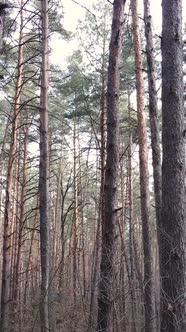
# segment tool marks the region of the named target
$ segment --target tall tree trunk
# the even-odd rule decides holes
[[[11,309],[11,324],[10,331],[15,331],[15,323],[17,324],[20,319],[18,316],[19,311],[18,308],[18,301],[20,290],[20,286],[21,284],[20,279],[21,275],[20,271],[21,261],[21,255],[22,255],[21,251],[23,243],[24,243],[23,238],[23,232],[25,221],[25,194],[26,190],[27,170],[27,160],[28,130],[28,126],[27,122],[28,120],[27,113],[24,120],[26,124],[23,128],[25,127],[23,149],[23,160],[21,160],[21,142],[19,137],[19,145],[18,152],[19,150],[17,161],[18,165],[17,180],[15,196],[16,205],[15,216],[15,222],[16,226],[15,233],[15,241],[12,245],[12,254],[14,257],[13,279],[12,286],[12,293],[11,302],[12,300]],[[21,183],[21,188],[19,187]]]
[[[100,198],[101,218],[101,222],[104,223],[105,215],[105,187],[104,189],[105,183],[105,171],[106,151],[106,92],[105,71],[105,37],[104,35],[103,46],[102,64],[101,77],[101,104],[100,102],[101,114],[100,126],[101,136],[101,152],[100,150],[101,156],[101,187]],[[105,26],[104,29],[105,31]]]
[[[161,203],[162,205],[161,196],[162,195],[161,188],[161,158],[160,137],[158,111],[157,91],[155,71],[155,61],[153,41],[152,30],[152,22],[150,8],[150,0],[144,0],[144,18],[145,26],[146,48],[147,65],[148,81],[149,103],[150,129],[151,127],[151,140],[153,167],[154,191],[155,204],[156,216],[156,223],[158,242],[158,248],[160,245],[161,219]],[[155,287],[158,289],[156,293],[159,298],[159,287]]]
[[[104,331],[111,332],[113,329],[113,324],[112,319],[113,315],[114,297],[113,280],[114,282],[115,246],[116,229],[117,215],[117,193],[118,181],[119,159],[119,117],[118,113],[119,103],[119,87],[120,79],[119,68],[122,43],[122,34],[124,19],[124,10],[125,0],[115,0],[113,4],[113,13],[111,37],[109,52],[108,84],[107,87],[107,155],[105,181],[105,214],[104,221],[102,224],[102,253],[100,269],[100,276],[98,302],[98,331]]]
[[[31,236],[29,249],[28,258],[26,263],[25,278],[25,282],[23,299],[23,303],[25,308],[26,308],[27,300],[27,294],[30,286],[29,283],[29,273],[31,269],[31,263],[33,252],[34,241],[34,237],[36,232],[36,228],[38,220],[38,213],[39,203],[39,199],[38,195],[37,195],[35,211],[33,218],[33,224],[31,232]]]
[[[5,152],[5,145],[7,141],[7,137],[9,125],[9,119],[7,119],[7,121],[4,134],[3,140],[1,144],[0,161],[0,180],[2,183],[3,177],[4,160]],[[3,194],[2,196],[3,189],[1,188],[0,188],[0,224],[2,224],[2,198]]]
[[[22,82],[23,60],[23,42],[22,44],[23,36],[23,14],[21,9],[20,14],[20,22],[19,43],[18,58],[17,71],[16,88],[14,104],[14,109],[13,113],[11,138],[7,171],[6,190],[5,202],[4,217],[3,250],[3,256],[2,277],[1,300],[1,308],[0,331],[7,332],[8,324],[8,305],[9,291],[10,273],[9,269],[10,249],[11,238],[10,231],[11,209],[12,184],[13,182],[13,173],[15,157],[16,149],[17,135],[17,131],[18,117],[20,109],[20,96],[22,88]]]
[[[128,190],[129,202],[128,206],[129,210],[129,242],[130,264],[130,283],[131,305],[132,303],[131,314],[132,319],[131,326],[131,330],[132,332],[136,332],[136,296],[135,284],[134,253],[134,224],[133,193],[133,186],[132,181],[133,183],[132,160],[132,154],[133,140],[131,128],[131,112],[130,97],[130,93],[128,93],[128,105],[129,127],[129,138],[128,159]]]
[[[42,45],[41,43],[42,51],[41,80],[40,112],[40,155],[39,178],[39,188],[40,210],[40,243],[41,265],[41,289],[40,310],[40,314],[41,332],[45,332],[49,331],[48,304],[49,273],[49,154],[48,131],[48,0],[42,0],[41,3],[41,11],[42,33]]]
[[[184,147],[184,118],[183,95],[183,60],[182,29],[182,1],[162,0],[162,7],[163,26],[162,35],[162,113],[163,117],[162,138],[163,155],[162,174],[162,227],[160,245],[161,300],[161,331],[186,331],[185,314],[185,253],[184,194],[184,176],[185,172]]]
[[[77,132],[77,126],[76,122],[77,120],[75,115],[73,120],[74,122],[73,142],[73,146],[74,154],[73,159],[74,157],[73,164],[73,194],[74,198],[73,217],[73,288],[74,304],[76,304],[77,292],[77,251],[78,239],[77,235],[78,219],[78,194],[77,189],[78,191],[77,174],[77,136],[76,138]]]
[[[145,26],[146,48],[147,65],[148,79],[149,103],[150,126],[151,128],[151,143],[152,151],[153,167],[154,189],[155,197],[156,217],[157,229],[158,237],[159,239],[159,234],[161,227],[161,158],[160,139],[159,124],[158,113],[157,92],[155,70],[155,62],[153,42],[152,31],[152,26],[150,8],[150,0],[144,0],[144,16]]]
[[[101,177],[100,200],[100,212],[98,218],[97,232],[95,241],[95,248],[93,258],[93,267],[94,265],[92,280],[91,284],[90,299],[90,310],[89,315],[88,328],[87,332],[92,328],[94,319],[94,302],[96,286],[96,276],[98,272],[98,264],[99,248],[100,240],[99,242],[100,234],[100,224],[104,222],[105,216],[105,188],[104,190],[105,182],[105,172],[106,150],[106,93],[105,70],[105,25],[104,28],[103,49],[102,58],[101,81],[101,89],[100,112],[100,121],[101,143],[100,151],[101,163]]]
[[[152,251],[152,247],[150,233],[149,208],[150,208],[149,184],[148,161],[148,155],[147,138],[145,118],[144,91],[144,83],[142,69],[143,67],[141,53],[141,45],[139,25],[138,10],[137,11],[138,4],[138,0],[131,0],[132,19],[133,25],[134,50],[135,54],[136,79],[137,99],[138,132],[139,150],[140,172],[140,183],[141,205],[142,230],[143,236],[144,265],[144,283],[145,327],[145,331],[152,332],[154,329],[154,323],[153,290]]]

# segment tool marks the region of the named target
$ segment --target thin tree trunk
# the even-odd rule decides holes
[[[101,80],[101,89],[100,112],[100,121],[101,143],[100,151],[101,163],[101,179],[100,202],[100,212],[98,217],[97,234],[96,233],[95,247],[93,259],[93,264],[95,256],[95,265],[93,271],[93,276],[91,286],[90,311],[89,314],[88,328],[88,332],[92,327],[94,319],[93,318],[93,307],[95,294],[96,284],[96,278],[98,262],[99,246],[100,240],[99,242],[100,234],[100,222],[104,223],[105,213],[105,192],[104,188],[105,182],[105,172],[106,150],[106,92],[105,71],[105,25],[104,27],[103,48],[102,57]]]
[[[88,323],[87,332],[94,330],[94,326],[97,318],[95,314],[96,310],[95,309],[96,305],[95,304],[95,295],[97,288],[97,282],[99,278],[99,260],[100,252],[101,222],[101,208],[98,209],[98,216],[97,213],[97,209],[95,204],[95,212],[93,217],[94,221],[93,234],[94,232],[92,243],[93,241],[94,246],[92,256],[92,260],[91,273],[90,282],[91,286],[90,293],[90,305]],[[98,170],[99,164],[98,155],[97,153],[96,164],[96,184],[95,195],[97,198],[98,177]],[[97,221],[97,229],[96,226],[96,219]],[[100,202],[101,204],[101,198],[100,200],[99,204]]]
[[[65,253],[65,223],[64,212],[65,200],[65,196],[63,190],[63,170],[61,170],[62,174],[61,175],[60,183],[61,187],[61,224],[61,257],[60,268],[59,285],[59,290],[60,294],[62,293],[64,286],[64,277]]]
[[[27,162],[27,154],[28,134],[28,124],[26,123],[25,127],[24,148],[24,152],[22,170],[22,177],[21,182],[22,180],[21,187],[21,194],[19,206],[20,206],[20,213],[19,217],[17,214],[17,225],[18,223],[17,230],[18,239],[17,242],[17,246],[16,259],[14,272],[15,276],[14,278],[13,297],[13,322],[14,322],[16,314],[17,300],[18,300],[19,280],[20,265],[21,257],[21,249],[22,243],[23,229],[25,221],[25,215],[24,217],[25,211],[25,198],[26,184],[27,176],[26,172]],[[27,115],[25,121],[27,122]]]
[[[149,103],[150,129],[151,127],[151,142],[153,166],[154,191],[155,204],[156,218],[156,223],[158,243],[158,248],[160,245],[161,219],[161,203],[162,205],[161,196],[162,195],[161,188],[161,158],[160,137],[158,111],[157,91],[155,71],[155,61],[153,41],[152,28],[152,22],[150,10],[150,0],[144,0],[144,18],[145,26],[146,48],[147,65],[148,81]],[[157,285],[157,296],[159,297],[160,288]]]
[[[120,252],[121,250],[120,261],[120,290],[121,294],[120,299],[120,321],[121,319],[120,325],[124,331],[122,332],[127,331],[127,322],[128,324],[126,317],[126,299],[125,295],[126,287],[126,280],[125,275],[126,277],[125,269],[128,269],[125,265],[125,249],[122,236],[125,234],[125,227],[126,205],[126,201],[127,197],[125,195],[125,178],[124,169],[125,165],[124,162],[124,158],[122,157],[120,161],[120,170],[121,186],[120,184],[121,190],[121,208],[122,206],[120,224],[121,231],[120,238],[121,236]],[[122,142],[121,147],[122,151],[124,150],[124,146]]]
[[[151,332],[154,331],[154,314],[153,291],[152,251],[151,237],[150,230],[149,211],[150,207],[149,184],[148,161],[148,155],[147,138],[145,118],[144,91],[144,86],[143,75],[142,71],[143,67],[141,53],[141,45],[139,25],[138,10],[137,11],[138,1],[136,0],[131,0],[132,19],[133,25],[134,50],[135,54],[136,79],[137,99],[138,130],[139,149],[140,171],[140,183],[141,205],[142,230],[143,238],[144,264],[144,283],[145,327],[145,331]]]
[[[12,185],[13,171],[15,158],[17,135],[17,130],[18,116],[20,108],[20,95],[22,87],[22,82],[23,60],[23,42],[22,44],[23,36],[23,15],[21,9],[20,14],[20,19],[19,46],[18,54],[17,75],[16,85],[15,100],[13,116],[12,125],[12,129],[10,146],[8,164],[6,187],[5,207],[4,214],[4,219],[3,256],[2,278],[1,299],[1,312],[0,327],[0,331],[6,332],[8,327],[8,307],[9,291],[10,273],[9,269],[10,249],[11,237],[9,233],[10,231],[11,207]]]
[[[73,163],[74,161],[73,182],[73,191],[74,199],[73,218],[73,288],[74,304],[76,304],[77,292],[77,256],[76,258],[77,252],[78,239],[77,237],[78,217],[78,204],[77,189],[78,191],[77,184],[77,154],[76,139],[77,141],[76,134],[77,136],[76,116],[74,116],[74,128],[73,139],[74,159]]]
[[[1,144],[0,162],[0,179],[1,183],[0,194],[0,224],[2,224],[2,192],[3,190],[2,186],[3,178],[2,179],[3,173],[4,159],[5,153],[4,148],[5,150],[5,145],[7,140],[7,136],[9,124],[9,119],[7,119],[6,127],[5,130],[3,140]]]
[[[48,0],[42,0],[41,3],[41,11],[42,33],[42,45],[41,43],[42,51],[41,80],[40,112],[40,155],[39,178],[39,188],[40,210],[40,243],[41,265],[41,288],[40,311],[40,316],[41,332],[45,332],[49,331],[48,303],[49,281],[49,154],[48,131]]]
[[[27,293],[29,289],[29,271],[31,268],[31,261],[33,248],[34,242],[34,236],[36,232],[36,229],[38,216],[39,200],[38,196],[37,194],[37,198],[35,211],[33,219],[33,228],[31,232],[31,235],[30,244],[28,258],[26,266],[25,279],[25,283],[24,292],[23,301],[24,307],[26,307],[27,299]]]
[[[132,153],[133,139],[131,129],[131,112],[130,97],[130,93],[128,93],[128,104],[129,126],[129,139],[128,160],[128,185],[129,207],[129,241],[130,263],[130,279],[131,291],[130,289],[131,296],[131,300],[132,304],[131,313],[132,318],[131,329],[132,332],[136,332],[136,301],[135,280],[134,259],[134,224],[133,197],[133,188],[132,181],[133,183],[132,164]]]
[[[151,145],[152,149],[153,169],[154,187],[155,201],[156,213],[157,233],[159,234],[161,227],[161,156],[160,141],[159,122],[158,113],[157,92],[155,70],[155,62],[153,42],[152,31],[152,26],[150,8],[150,0],[144,0],[144,17],[145,25],[146,47],[147,64],[148,80],[149,102],[150,128],[151,128]]]
[[[113,13],[111,37],[109,52],[108,84],[107,89],[107,155],[105,179],[105,214],[104,221],[102,225],[102,253],[100,269],[100,276],[98,302],[98,331],[104,331],[111,332],[113,328],[113,322],[112,322],[114,303],[114,281],[115,248],[116,227],[117,217],[117,192],[118,182],[119,160],[119,117],[118,113],[119,103],[119,88],[120,78],[119,69],[122,41],[122,32],[124,20],[124,10],[125,0],[115,0],[113,4]]]
[[[162,0],[162,7],[163,26],[162,35],[162,113],[163,117],[162,138],[163,157],[162,170],[162,225],[160,245],[160,263],[161,285],[161,331],[186,331],[185,292],[186,292],[185,285],[185,219],[184,184],[185,171],[184,138],[184,118],[183,95],[183,55],[182,32],[182,1]]]
[[[100,197],[101,207],[100,205],[101,211],[101,220],[102,224],[104,223],[105,215],[105,171],[106,151],[106,92],[105,71],[105,37],[104,35],[103,46],[102,64],[101,81],[101,119],[100,123],[101,139],[101,190]]]

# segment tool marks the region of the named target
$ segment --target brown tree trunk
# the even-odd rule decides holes
[[[42,41],[41,45],[42,51],[41,78],[40,112],[40,154],[39,177],[39,188],[40,210],[40,243],[41,265],[41,288],[40,311],[40,316],[41,332],[45,332],[49,331],[48,305],[49,277],[49,153],[48,130],[48,50],[48,0],[42,0],[41,3],[41,11],[42,33]]]
[[[151,126],[151,141],[153,164],[154,191],[155,197],[156,216],[157,230],[158,237],[159,239],[159,234],[161,227],[161,159],[160,138],[158,113],[157,92],[155,70],[155,62],[153,42],[152,29],[151,15],[150,10],[150,0],[144,0],[144,17],[145,25],[146,47],[147,64],[148,80],[149,102],[150,128]]]
[[[96,238],[94,242],[95,244],[95,248],[93,258],[93,273],[91,285],[90,300],[90,310],[89,315],[88,328],[87,332],[93,327],[94,315],[94,301],[96,286],[96,278],[98,271],[99,246],[100,242],[99,240],[100,236],[100,224],[104,222],[105,214],[105,191],[104,187],[105,183],[105,172],[106,150],[106,93],[105,70],[105,30],[104,28],[103,47],[102,59],[101,82],[101,89],[100,112],[100,121],[101,143],[100,151],[101,163],[101,178],[100,201],[100,209],[98,219],[97,231]]]
[[[161,219],[161,203],[162,205],[161,196],[162,195],[161,188],[161,154],[160,141],[159,120],[158,116],[159,116],[157,96],[157,91],[155,71],[155,61],[153,41],[152,28],[152,22],[150,8],[150,0],[144,0],[144,18],[145,26],[146,48],[148,80],[149,104],[150,127],[151,129],[151,142],[153,166],[154,191],[155,204],[156,216],[156,223],[158,243],[158,248],[160,245]],[[159,286],[156,286],[158,300],[160,295],[160,291]],[[159,313],[159,308],[157,308],[158,312]]]
[[[73,194],[74,198],[73,217],[73,290],[74,300],[74,304],[76,304],[77,290],[77,256],[76,258],[77,253],[78,237],[77,237],[78,217],[78,199],[77,194],[78,196],[77,189],[78,191],[77,184],[77,145],[77,136],[76,138],[77,132],[77,126],[76,122],[77,120],[75,115],[74,117],[74,124],[73,143],[73,149],[74,154],[73,159],[74,157],[73,164],[74,162],[73,177]]]
[[[131,0],[132,19],[133,27],[134,48],[135,56],[136,78],[137,102],[138,128],[139,153],[140,169],[140,183],[141,205],[142,230],[143,236],[144,265],[144,302],[145,308],[145,331],[151,332],[154,331],[154,324],[153,289],[152,252],[152,248],[150,231],[149,210],[150,206],[149,185],[148,160],[148,155],[147,138],[145,118],[144,91],[144,86],[143,75],[142,71],[143,67],[141,53],[141,45],[139,25],[138,10],[137,11],[138,1],[136,0]]]
[[[13,177],[13,171],[15,158],[17,135],[17,130],[18,116],[20,108],[20,95],[22,87],[22,82],[23,60],[23,42],[22,44],[23,36],[23,20],[22,9],[20,12],[20,21],[19,44],[18,57],[17,72],[16,87],[13,116],[12,123],[12,127],[11,138],[7,171],[6,189],[5,206],[4,214],[3,253],[2,281],[1,296],[1,312],[0,327],[0,331],[6,332],[8,327],[8,307],[9,291],[10,273],[9,269],[10,249],[11,238],[10,234],[11,206],[12,187]]]
[[[19,203],[20,209],[20,213],[19,217],[17,214],[17,238],[18,236],[17,243],[17,248],[15,266],[14,272],[15,276],[14,276],[13,297],[13,316],[15,319],[15,315],[18,297],[19,281],[20,264],[21,256],[21,249],[22,243],[23,229],[25,221],[25,215],[24,217],[25,211],[25,198],[26,184],[27,176],[26,172],[27,162],[27,154],[28,134],[28,127],[27,120],[28,122],[27,115],[25,121],[26,121],[25,130],[24,144],[23,148],[24,154],[23,158],[22,171],[21,188],[20,202]],[[20,163],[20,160],[17,161]]]
[[[117,193],[118,181],[119,159],[119,118],[118,114],[119,102],[119,87],[120,79],[119,68],[122,43],[122,32],[124,20],[124,10],[125,0],[115,0],[113,4],[113,13],[111,37],[109,52],[108,84],[107,87],[107,154],[105,180],[105,214],[104,221],[102,224],[102,253],[100,269],[100,276],[98,302],[98,331],[104,331],[111,332],[113,328],[113,324],[112,320],[113,316],[114,294],[113,284],[114,280],[115,248],[116,226],[117,218]]]
[[[9,119],[7,119],[6,127],[5,130],[3,140],[1,144],[0,161],[0,179],[2,182],[3,170],[4,162],[5,150],[5,146],[7,139],[8,130],[9,126]],[[0,190],[0,224],[2,224],[2,187]]]
[[[101,79],[101,119],[100,123],[101,139],[101,191],[100,195],[101,209],[101,220],[102,224],[104,223],[105,215],[105,187],[104,189],[105,183],[105,171],[106,151],[106,91],[105,72],[105,37],[104,35],[103,46],[102,66]]]
[[[30,244],[28,258],[26,266],[25,277],[25,281],[24,292],[23,301],[24,307],[26,307],[27,301],[27,295],[29,287],[29,271],[31,268],[31,260],[33,252],[34,241],[34,237],[36,232],[36,228],[38,220],[38,214],[39,202],[39,198],[37,194],[37,198],[35,211],[33,219],[33,228],[31,232],[31,235]]]
[[[132,152],[133,140],[131,128],[131,112],[130,97],[130,93],[128,93],[128,103],[129,125],[129,138],[128,159],[128,188],[129,204],[128,209],[129,207],[129,242],[130,264],[130,286],[131,302],[132,306],[131,311],[132,320],[131,325],[131,330],[132,332],[136,332],[136,297],[135,284],[134,253],[134,221],[133,200],[133,188],[132,181],[133,183],[132,160]]]
[[[162,225],[160,245],[160,263],[161,285],[161,331],[186,331],[186,326],[185,319],[186,315],[185,310],[185,224],[184,183],[185,166],[184,153],[184,118],[183,95],[183,65],[182,24],[182,1],[162,0],[162,7],[163,26],[162,35],[162,114],[163,118],[162,137],[163,158],[162,171]]]

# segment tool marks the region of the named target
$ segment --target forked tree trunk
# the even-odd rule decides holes
[[[141,53],[141,45],[139,25],[138,10],[137,11],[138,4],[138,0],[131,0],[132,19],[133,27],[134,50],[135,56],[136,78],[137,102],[138,130],[139,153],[140,169],[140,183],[141,205],[142,230],[143,238],[144,269],[144,289],[145,323],[145,331],[151,332],[154,331],[154,323],[153,290],[152,251],[152,247],[150,231],[149,209],[150,207],[149,184],[148,161],[148,151],[147,140],[146,125],[145,116],[144,93],[143,67]]]
[[[161,284],[161,331],[186,331],[186,325],[185,321],[186,317],[185,308],[185,260],[185,224],[184,179],[185,175],[184,136],[184,118],[183,95],[183,55],[182,32],[182,1],[168,0],[162,0],[162,7],[163,26],[162,35],[162,113],[163,117],[162,140],[163,153],[162,176],[162,227],[160,243],[160,262]]]
[[[105,186],[105,214],[104,221],[102,225],[102,253],[100,269],[99,294],[98,297],[98,331],[112,332],[113,328],[113,322],[114,288],[113,281],[114,283],[115,245],[117,214],[117,192],[118,182],[119,160],[119,117],[118,113],[119,103],[119,87],[120,79],[119,68],[122,43],[122,34],[124,19],[124,10],[125,0],[115,0],[113,4],[113,13],[111,37],[109,52],[108,84],[107,87],[107,156],[106,163]]]
[[[41,48],[42,54],[41,77],[41,84],[40,107],[40,154],[39,177],[39,188],[40,210],[40,244],[41,266],[41,288],[40,311],[40,316],[41,332],[45,332],[49,331],[48,305],[49,279],[49,153],[48,130],[48,0],[42,0],[41,3],[41,11],[42,33],[42,39]]]

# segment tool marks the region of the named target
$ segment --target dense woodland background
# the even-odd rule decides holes
[[[108,332],[154,332],[158,331],[177,332],[186,331],[185,298],[185,193],[184,182],[185,174],[184,135],[184,73],[186,58],[186,30],[182,17],[182,0],[162,0],[162,36],[154,34],[149,0],[143,0],[144,17],[138,16],[138,0],[97,1],[91,8],[82,5],[83,13],[75,34],[79,45],[77,50],[66,59],[66,68],[54,65],[51,47],[58,38],[69,41],[75,36],[63,27],[63,1],[53,0],[17,0],[0,2],[0,229],[0,256],[1,332],[15,331]],[[73,1],[81,7],[81,1]],[[158,13],[153,13],[154,21]]]

